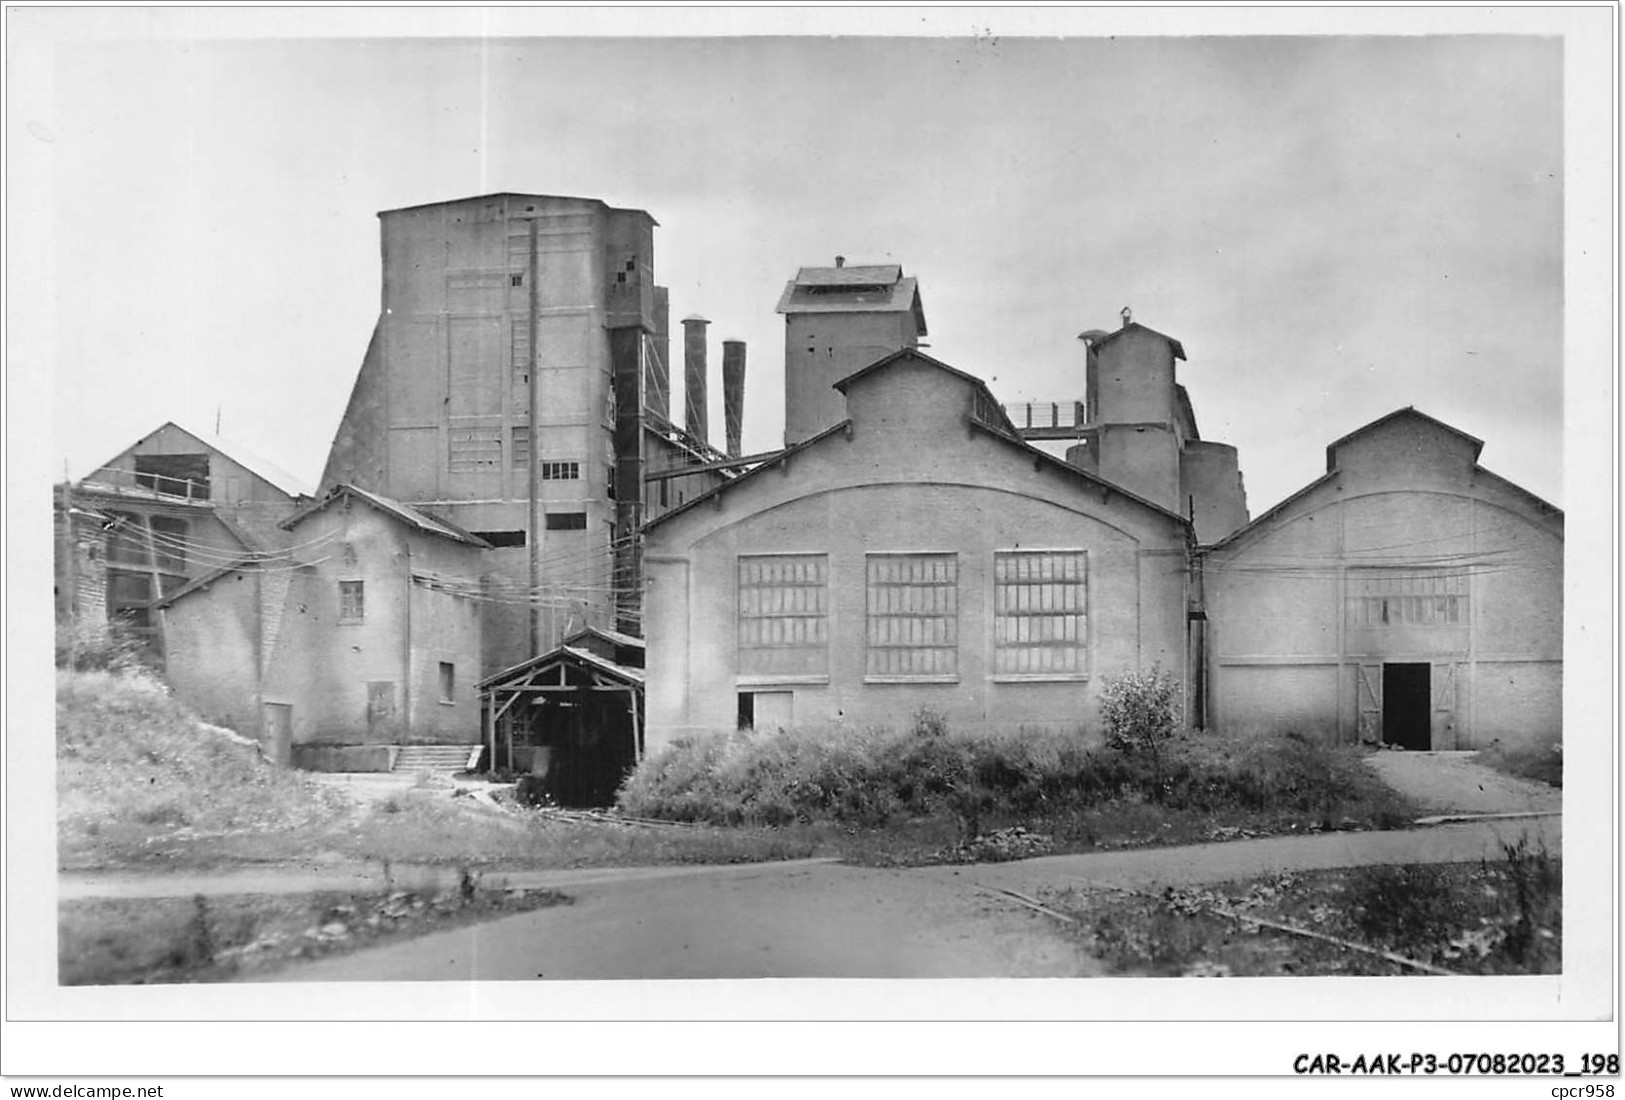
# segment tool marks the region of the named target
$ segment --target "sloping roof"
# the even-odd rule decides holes
[[[1017,449],[1036,462],[1068,474],[1189,526],[1189,518],[1033,446],[1020,438],[997,402],[980,378],[946,364],[916,349],[900,349],[834,383],[835,387],[845,393],[846,387],[859,378],[890,366],[906,358],[925,363],[971,384],[981,399],[978,404],[997,413],[1003,425],[973,415],[969,420],[973,426]],[[837,433],[846,431],[852,422],[847,419],[781,452],[726,483],[713,487],[645,524],[644,531],[652,529],[775,466]]]
[[[865,366],[833,383],[833,387],[844,395],[852,383],[870,374],[886,368],[906,358],[917,360],[959,378],[975,387],[992,399],[992,395],[981,378],[947,364],[915,348],[904,348],[887,354]]]
[[[1260,530],[1288,507],[1324,485],[1336,480],[1338,476],[1337,471],[1328,471],[1279,502],[1268,510],[1205,549],[1212,550],[1226,548]]]
[[[454,199],[428,202],[379,211],[377,216],[423,210],[435,207],[458,205],[488,200],[507,199],[586,202],[613,212],[642,214],[657,225],[659,224],[648,212],[639,208],[625,208],[612,206],[600,199],[591,197],[511,192],[497,192]]]
[[[524,678],[559,662],[573,661],[634,687],[641,688],[644,683],[644,670],[623,666],[583,649],[567,644],[563,644],[545,653],[516,664],[480,681],[477,686],[478,690],[485,691],[513,680]]]
[[[795,279],[788,282],[776,307],[776,312],[782,314],[913,312],[919,335],[928,334],[916,278],[901,276],[899,265],[851,268],[802,268]],[[852,271],[881,273],[858,282],[844,273]],[[886,279],[884,274],[897,273],[896,279]]]
[[[1095,337],[1092,341],[1094,347],[1099,348],[1130,331],[1140,331],[1159,338],[1171,345],[1175,358],[1184,361],[1186,357],[1183,347],[1179,340],[1140,324],[1131,321],[1118,330],[1103,336]]]
[[[151,606],[161,609],[167,607],[183,597],[207,588],[222,577],[234,572],[266,572],[265,566],[273,562],[279,570],[304,567],[315,563],[300,561],[290,556],[268,557],[244,556],[226,564],[210,570],[171,593],[151,602]]]
[[[168,428],[172,428],[191,438],[202,446],[218,453],[248,470],[290,497],[310,497],[314,492],[308,483],[274,464],[258,456],[237,442],[223,437],[195,432],[171,420],[142,436],[97,469],[108,469],[146,439]]]
[[[1335,469],[1335,450],[1356,438],[1368,433],[1402,417],[1416,419],[1470,443],[1473,448],[1473,459],[1475,463],[1484,445],[1482,440],[1417,410],[1412,406],[1406,406],[1376,419],[1332,442],[1326,449],[1328,471]]]
[[[645,523],[641,530],[645,532],[663,524],[677,515],[688,512],[704,502],[710,501],[722,492],[750,479],[764,470],[782,465],[785,461],[837,433],[846,431],[851,425],[849,418],[843,420],[811,437],[784,449],[741,473],[733,479],[714,486]]]
[[[1118,484],[1072,464],[1061,458],[1033,446],[1018,436],[1000,430],[980,420],[971,420],[972,426],[1008,444],[1018,448],[1028,456],[1052,469],[1072,475],[1083,481],[1177,521],[1184,526],[1191,527],[1191,521],[1188,517],[1144,497]]]
[[[1206,549],[1211,550],[1224,549],[1260,530],[1289,507],[1322,486],[1336,480],[1340,472],[1334,461],[1334,450],[1348,442],[1400,417],[1415,418],[1472,444],[1474,461],[1473,469],[1474,475],[1488,477],[1529,499],[1542,512],[1562,518],[1562,510],[1518,485],[1477,464],[1476,460],[1483,446],[1482,441],[1454,427],[1407,406],[1377,419],[1339,438],[1327,447],[1327,472],[1312,481],[1248,523]]]
[[[575,632],[565,639],[565,644],[569,644],[590,636],[602,639],[616,646],[641,649],[647,647],[644,639],[604,628],[589,625]]]
[[[862,265],[827,267],[801,267],[792,283],[798,286],[847,287],[870,286],[890,286],[902,278],[901,264],[881,265]]]
[[[290,530],[309,517],[347,496],[357,497],[385,514],[422,532],[484,549],[490,548],[490,544],[455,524],[405,504],[344,482],[334,487],[324,498],[302,509],[278,524],[281,528]]]
[[[165,608],[187,595],[206,588],[220,578],[240,569],[246,569],[255,559],[243,557],[204,573],[175,591],[152,602],[151,606],[158,608]]]

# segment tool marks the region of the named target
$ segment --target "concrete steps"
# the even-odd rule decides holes
[[[459,772],[471,768],[477,760],[481,747],[476,745],[406,745],[401,747],[392,768],[393,772]]]

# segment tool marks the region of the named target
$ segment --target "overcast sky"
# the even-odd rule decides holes
[[[1117,327],[1119,310],[1182,341],[1190,359],[1179,367],[1205,437],[1237,444],[1254,515],[1322,473],[1327,442],[1395,408],[1412,405],[1485,440],[1482,464],[1557,504],[1563,503],[1563,53],[1560,39],[1523,36],[740,38],[190,38],[59,43],[50,66],[48,108],[12,146],[48,164],[51,188],[48,282],[56,326],[47,359],[55,394],[55,474],[83,475],[164,420],[222,432],[314,483],[378,315],[378,210],[499,191],[591,196],[656,217],[656,279],[671,288],[673,318],[699,312],[711,319],[713,374],[726,336],[749,342],[745,450],[782,444],[783,321],[772,307],[798,265],[892,261],[919,277],[934,356],[981,376],[1004,401],[1081,399],[1083,329]]]

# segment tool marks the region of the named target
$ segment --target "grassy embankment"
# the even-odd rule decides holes
[[[809,841],[765,832],[724,829],[629,829],[568,822],[520,812],[505,812],[470,798],[456,798],[426,782],[387,799],[360,804],[296,771],[273,767],[252,746],[200,724],[149,675],[58,671],[58,864],[64,870],[114,869],[193,870],[260,864],[360,861],[538,868],[788,858],[809,854]]]
[[[347,951],[388,938],[409,937],[568,900],[552,890],[488,890],[479,885],[482,866],[560,866],[734,861],[802,855],[806,847],[792,838],[722,829],[635,830],[548,821],[538,815],[511,813],[425,785],[364,806],[304,775],[267,764],[252,743],[199,723],[154,678],[132,667],[119,671],[59,671],[57,684],[58,862],[63,870],[190,871],[282,863],[302,866],[356,860],[388,864],[435,863],[464,867],[460,887],[422,893],[385,886],[377,892],[74,900],[58,904],[59,979],[65,984],[207,981],[266,974],[294,960]]]

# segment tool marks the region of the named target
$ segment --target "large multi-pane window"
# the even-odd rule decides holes
[[[954,681],[958,679],[958,558],[952,553],[925,553],[917,554],[869,554],[866,559],[866,678],[872,680],[923,680]]]
[[[828,676],[829,607],[828,560],[825,554],[743,555],[738,560],[738,630],[739,672],[741,676],[770,677]]]
[[[1084,550],[1063,551],[1013,551],[994,554],[994,674],[1013,678],[1077,678],[1087,674],[1087,559]]]
[[[1349,622],[1354,627],[1380,628],[1398,626],[1451,627],[1467,625],[1468,620],[1467,575],[1439,570],[1407,570],[1361,569],[1349,573]]]

